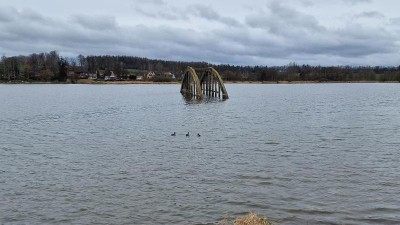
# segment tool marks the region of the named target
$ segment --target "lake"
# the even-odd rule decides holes
[[[226,84],[230,99],[225,101],[219,100],[189,101],[179,94],[180,85],[86,85],[24,84],[18,85],[0,85],[0,224],[214,224],[226,217],[235,217],[251,211],[270,218],[277,224],[400,224],[400,84]]]

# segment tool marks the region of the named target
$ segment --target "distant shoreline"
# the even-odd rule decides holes
[[[236,83],[241,84],[239,83],[250,84],[314,84],[333,83],[400,83],[400,82],[396,81],[321,81],[323,82],[319,81],[225,81],[224,83],[230,84],[234,84]]]
[[[99,81],[82,79],[74,82],[67,81],[65,82],[54,82],[32,81],[22,81],[18,80],[14,81],[0,81],[0,84],[92,84],[96,85],[107,84],[121,84],[119,85],[128,84],[165,84],[169,85],[174,84],[181,84],[181,82],[179,81],[162,82],[144,81]],[[400,83],[400,82],[396,81],[327,81],[325,82],[315,81],[261,81],[224,81],[225,84],[314,84],[345,83]]]

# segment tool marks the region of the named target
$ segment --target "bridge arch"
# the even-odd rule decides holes
[[[200,80],[200,83],[202,88],[203,94],[212,97],[216,97],[224,99],[228,99],[229,97],[225,87],[222,79],[220,75],[214,68],[210,67],[204,71],[204,72]]]
[[[218,72],[214,68],[210,67],[203,69],[197,69],[203,71],[202,75],[200,79],[195,70],[191,67],[187,67],[184,73],[181,86],[181,93],[185,95],[193,96],[197,98],[203,98],[203,96],[214,97],[225,99],[229,98],[225,87],[222,79]]]
[[[198,98],[202,98],[203,97],[203,93],[201,88],[200,81],[197,75],[195,70],[191,67],[187,67],[187,68],[184,73],[181,86],[181,93],[185,95],[190,95]]]

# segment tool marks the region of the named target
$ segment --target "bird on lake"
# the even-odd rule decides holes
[[[176,132],[175,132],[170,135],[172,136],[176,136]]]
[[[197,136],[200,137],[202,136],[198,133]]]
[[[186,137],[189,137],[189,131],[186,135]]]

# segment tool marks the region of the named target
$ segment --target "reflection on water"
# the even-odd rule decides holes
[[[199,104],[216,103],[226,101],[226,99],[219,98],[215,97],[205,96],[202,98],[200,98],[194,95],[186,94],[182,94],[182,97],[186,104]]]
[[[178,85],[0,85],[0,223],[9,224],[124,224],[214,224],[226,215],[235,216],[252,211],[270,217],[279,224],[399,224],[400,154],[398,150],[400,125],[400,86],[396,84],[318,84],[296,85],[247,85],[227,84],[231,99],[225,101],[209,99],[199,100],[182,98]],[[187,132],[192,134],[201,133],[201,138],[194,135],[186,137]]]

